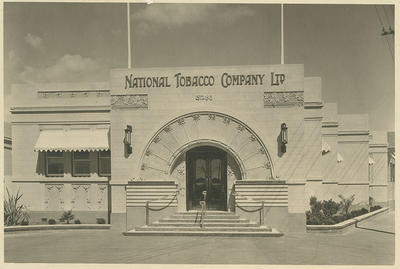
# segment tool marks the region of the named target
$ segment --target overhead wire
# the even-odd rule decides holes
[[[387,34],[386,36],[385,34],[384,38],[386,42],[388,49],[393,61],[394,61],[394,54],[391,47],[389,42]],[[377,5],[374,5],[375,11],[376,11],[377,17],[384,32],[385,26],[384,28],[384,24],[378,10]],[[387,16],[386,12],[384,8],[384,5],[383,8],[386,15]]]

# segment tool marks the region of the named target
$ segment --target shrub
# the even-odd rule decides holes
[[[351,216],[350,212],[350,208],[354,200],[355,196],[354,194],[347,198],[345,198],[342,194],[338,195],[341,200],[340,204],[340,214],[344,215],[349,218]]]
[[[370,212],[383,208],[379,205],[375,205],[377,206],[373,206],[370,208]]]
[[[340,207],[340,203],[337,203],[331,199],[327,201],[326,200],[322,201],[322,211],[325,217],[328,218],[329,218],[337,213]]]
[[[48,220],[48,224],[52,225],[56,224],[56,223],[55,219],[51,218]]]
[[[19,201],[22,196],[18,190],[15,196],[10,194],[8,190],[8,188],[6,188],[7,194],[8,196],[7,200],[4,200],[4,222],[5,226],[17,225],[28,222],[29,224],[30,217],[25,206],[19,204]]]
[[[336,216],[332,216],[332,219],[336,222],[334,223],[339,223],[345,221],[347,219],[346,216],[342,215],[334,215]]]
[[[96,221],[97,224],[106,224],[106,222],[104,218],[97,218]]]
[[[81,221],[78,219],[77,219],[73,222],[76,224],[81,224]]]
[[[338,223],[346,220],[369,212],[367,209],[363,208],[359,210],[355,210],[350,212],[349,213],[350,207],[354,200],[354,195],[348,198],[344,198],[344,197],[340,195],[342,200],[339,204],[331,199],[329,200],[318,201],[314,196],[310,198],[310,210],[306,212],[306,223],[310,225],[330,225]]]
[[[360,208],[362,209],[352,211],[350,214],[351,216],[351,218],[357,217],[361,215],[365,214],[369,212],[366,208]]]
[[[64,211],[60,219],[60,222],[62,222],[66,221],[67,223],[67,224],[74,219],[74,215],[72,214],[72,210],[67,210],[69,211]]]
[[[22,220],[21,225],[29,225],[29,220]]]

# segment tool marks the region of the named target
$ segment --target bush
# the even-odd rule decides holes
[[[340,205],[341,203],[340,210],[341,211],[340,213],[341,215],[345,215],[348,218],[350,218],[351,214],[350,213],[350,208],[354,200],[355,196],[354,194],[347,198],[346,199],[342,194],[338,195],[341,200]]]
[[[332,219],[336,222],[334,223],[339,223],[345,221],[347,219],[346,216],[342,215],[334,215],[336,216],[332,216]]]
[[[97,218],[96,221],[97,224],[106,224],[106,222],[104,218]]]
[[[21,225],[29,225],[29,220],[23,220],[21,223]]]
[[[48,224],[52,225],[56,224],[56,223],[55,219],[52,218],[48,220]]]
[[[375,205],[377,206],[373,206],[370,208],[370,212],[383,208],[379,205]]]
[[[68,210],[70,211],[64,211],[60,219],[60,222],[62,222],[66,221],[67,223],[67,224],[74,219],[74,215],[72,214],[72,210]]]
[[[365,214],[369,212],[367,209],[363,208],[360,208],[362,209],[352,211],[350,214],[351,216],[351,218],[357,217],[361,215]]]
[[[81,221],[78,219],[77,219],[73,222],[76,224],[81,224]]]
[[[337,203],[331,199],[327,201],[326,200],[322,201],[322,211],[325,217],[328,218],[329,218],[337,213],[340,207],[340,203]]]
[[[318,201],[316,197],[312,196],[310,199],[310,211],[307,211],[306,214],[307,224],[315,225],[319,225],[324,224],[329,225],[337,223],[336,218],[333,217],[337,214],[341,204],[336,202],[331,199],[327,201],[326,200],[322,201]]]
[[[26,223],[27,221],[29,224],[30,217],[25,206],[19,204],[19,201],[22,196],[18,190],[15,196],[10,194],[8,190],[8,188],[6,188],[7,193],[8,197],[7,200],[4,200],[4,226],[18,225],[22,224],[22,222]]]
[[[354,194],[348,198],[344,198],[341,194],[339,197],[343,200],[339,204],[331,199],[329,200],[318,201],[314,196],[310,198],[310,210],[306,212],[306,223],[309,225],[331,225],[342,222],[348,219],[352,218],[368,213],[368,211],[365,207],[358,210],[354,210],[350,212],[350,207],[354,200]]]

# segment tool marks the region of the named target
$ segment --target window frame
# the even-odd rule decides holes
[[[64,177],[65,171],[65,152],[61,151],[62,152],[56,151],[46,151],[45,154],[45,163],[46,177]],[[57,159],[61,159],[62,161],[63,168],[63,172],[59,174],[57,174],[49,173],[49,158]],[[62,156],[49,156],[49,153],[61,153]]]
[[[97,171],[99,176],[107,176],[105,177],[111,176],[111,151],[109,150],[105,151],[98,151],[97,153],[97,157],[98,171]],[[101,170],[101,159],[108,159],[110,163],[110,172],[108,173],[103,173]],[[110,155],[106,157],[102,156],[101,155],[102,152],[110,152]]]
[[[91,169],[90,152],[88,151],[81,151],[75,152],[77,151],[72,151],[71,162],[72,162],[71,166],[71,175],[74,177],[90,177],[91,175]],[[88,173],[76,173],[75,170],[75,162],[87,162],[88,164]],[[85,153],[83,152],[87,152],[88,156],[88,158],[86,159],[76,159],[75,156],[76,153]]]

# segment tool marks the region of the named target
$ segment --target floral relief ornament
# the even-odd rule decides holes
[[[127,106],[139,108],[148,108],[148,98],[147,94],[136,94],[132,95],[115,95],[111,97],[111,105],[114,106]]]
[[[272,107],[285,105],[289,105],[302,106],[304,103],[304,99],[303,92],[299,91],[294,91],[290,92],[264,92],[264,106],[267,107]]]

